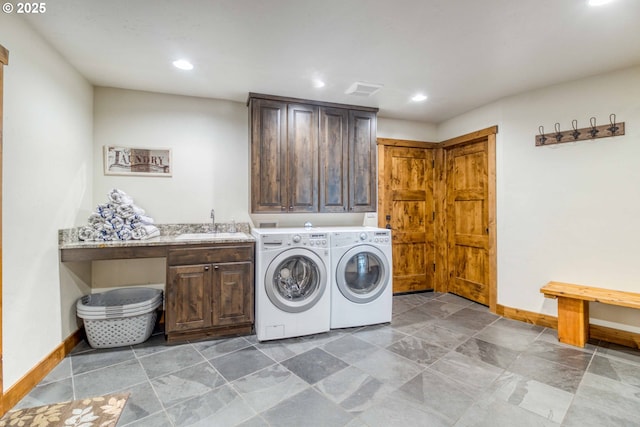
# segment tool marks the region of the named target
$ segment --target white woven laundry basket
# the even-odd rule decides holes
[[[94,348],[108,348],[138,344],[147,340],[153,331],[157,317],[157,310],[162,304],[162,291],[149,288],[140,288],[136,289],[118,289],[99,294],[93,294],[80,298],[77,302],[77,316],[83,319],[86,335],[90,346]]]

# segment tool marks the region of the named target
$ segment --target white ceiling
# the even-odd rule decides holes
[[[49,0],[45,14],[27,16],[28,21],[94,85],[243,101],[254,92],[376,107],[380,107],[380,116],[436,123],[508,95],[640,64],[640,0],[616,0],[610,5],[595,8],[586,6],[587,0],[139,0]],[[343,94],[354,81],[384,84],[383,90],[368,98]],[[189,58],[196,67],[190,73],[176,69],[170,64],[176,58]],[[417,91],[429,95],[428,101],[419,104],[409,100]],[[314,77],[327,81],[321,90],[312,85]]]

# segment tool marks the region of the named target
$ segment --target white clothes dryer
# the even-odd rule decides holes
[[[372,227],[347,227],[331,229],[331,254],[333,278],[331,297],[331,328],[345,328],[390,322],[392,315],[392,247],[390,230]]]
[[[262,341],[294,337],[326,332],[330,330],[330,265],[329,234],[308,229],[288,228],[263,229],[257,228],[251,231],[256,240],[255,330],[258,340]]]

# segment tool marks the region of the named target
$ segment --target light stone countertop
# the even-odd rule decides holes
[[[217,233],[211,233],[211,224],[154,224],[160,230],[161,236],[148,239],[138,240],[90,241],[81,241],[78,237],[78,228],[67,229],[59,230],[59,250],[72,249],[113,248],[156,246],[165,246],[169,245],[173,246],[201,244],[206,243],[231,243],[254,242],[255,238],[250,233],[250,225],[247,223],[236,223],[236,231],[245,234],[242,236],[230,236],[226,235],[231,228],[232,224],[216,224]],[[198,239],[178,240],[177,237],[183,234],[191,234],[193,233],[204,234],[203,239]]]

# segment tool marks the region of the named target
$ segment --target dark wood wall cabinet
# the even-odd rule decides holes
[[[376,210],[376,125],[378,109],[250,93],[248,101],[251,149],[251,204],[253,213],[314,212],[367,212]]]
[[[253,279],[254,243],[235,244],[169,250],[167,254],[167,279],[165,297],[166,304],[165,321],[165,333],[169,342],[182,341],[186,339],[194,339],[251,333],[254,316],[254,283]]]

